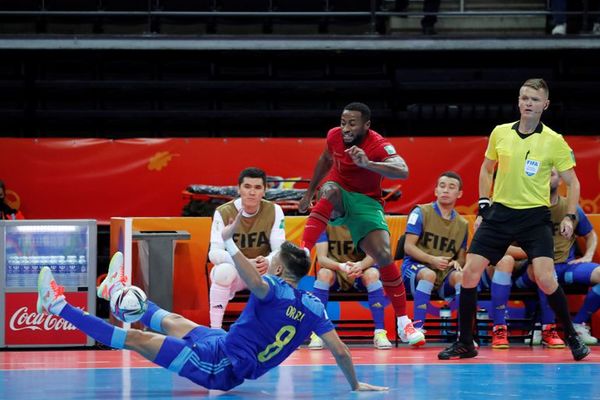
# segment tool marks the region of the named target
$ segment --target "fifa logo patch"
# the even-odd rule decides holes
[[[385,147],[384,145],[384,150],[390,155],[396,154],[396,151],[393,145],[386,145]]]
[[[526,159],[528,160],[525,160],[525,174],[530,177],[535,175],[538,171],[541,164],[541,162],[534,160],[530,159]]]

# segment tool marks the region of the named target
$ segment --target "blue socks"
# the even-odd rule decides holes
[[[509,299],[511,287],[511,274],[501,271],[495,271],[492,279],[491,290],[491,294],[493,313],[493,321],[494,325],[506,325],[506,321],[505,317],[507,305]]]
[[[59,315],[61,317],[97,341],[113,348],[120,349],[125,348],[125,342],[127,334],[126,330],[112,325],[97,317],[72,306],[67,303]]]
[[[317,280],[315,280],[313,287],[313,293],[323,304],[326,309],[327,305],[329,297],[329,286],[327,283]]]
[[[385,306],[387,302],[381,281],[377,281],[372,283],[367,286],[368,297],[368,301],[369,305],[372,315],[374,323],[375,329],[384,329],[384,314]]]
[[[586,296],[583,305],[575,317],[574,316],[573,322],[579,324],[587,322],[590,318],[592,314],[596,312],[600,307],[600,284],[595,284],[597,285],[593,286]]]
[[[422,328],[426,319],[427,307],[429,303],[434,284],[428,281],[424,280],[420,280],[417,285],[414,295],[414,319],[413,323],[415,328]]]
[[[168,311],[164,310],[159,307],[154,303],[149,300],[147,300],[148,307],[141,319],[141,322],[146,326],[157,332],[161,333],[165,333],[162,328],[161,325],[163,319],[170,314]]]

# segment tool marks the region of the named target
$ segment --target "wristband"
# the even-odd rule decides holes
[[[350,269],[346,263],[340,263],[338,264],[340,269],[340,270],[346,273],[350,273],[349,272]]]
[[[239,250],[232,238],[228,239],[224,242],[225,246],[225,248],[227,251],[232,257],[236,255],[239,251]]]
[[[481,197],[478,201],[478,215],[483,217],[487,212],[491,206],[491,201],[489,198],[485,197]]]

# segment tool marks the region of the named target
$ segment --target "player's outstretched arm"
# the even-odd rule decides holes
[[[353,391],[384,391],[389,389],[388,387],[384,387],[372,385],[358,381],[356,375],[350,352],[347,346],[340,339],[335,330],[332,330],[320,336],[336,360],[336,362],[346,377]]]
[[[266,298],[269,290],[269,286],[262,278],[255,267],[243,254],[237,247],[232,238],[234,233],[239,225],[241,218],[241,213],[240,211],[232,222],[223,229],[221,234],[227,251],[232,257],[236,268],[242,279],[246,284],[248,288],[254,295],[260,299]]]

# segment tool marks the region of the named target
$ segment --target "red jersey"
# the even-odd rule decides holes
[[[381,174],[367,170],[356,165],[345,151],[346,147],[343,140],[341,127],[336,127],[329,131],[327,137],[327,146],[333,160],[333,165],[325,181],[332,181],[337,183],[344,189],[350,192],[362,193],[381,202],[382,200],[382,192],[381,185],[383,178]],[[380,162],[397,155],[396,151],[392,144],[376,132],[369,129],[362,143],[358,145],[366,154],[370,161]]]

